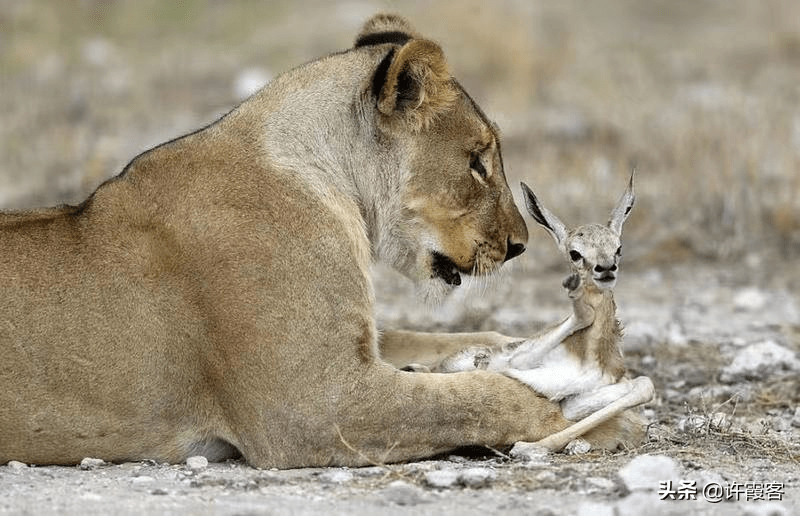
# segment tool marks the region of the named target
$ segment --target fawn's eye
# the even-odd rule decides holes
[[[582,259],[582,255],[577,251],[572,249],[569,253],[571,259],[576,262]]]
[[[616,254],[618,257],[621,257],[622,253],[622,246],[618,247]]]
[[[471,155],[469,167],[478,174],[481,178],[486,179],[487,175],[487,172],[485,168],[480,159],[480,155],[477,153]]]

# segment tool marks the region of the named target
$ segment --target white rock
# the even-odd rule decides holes
[[[646,515],[650,516],[661,515],[665,513],[658,510],[662,507],[657,504],[658,500],[658,496],[654,493],[641,491],[632,493],[620,501],[616,505],[616,516],[639,516]],[[667,502],[660,502],[663,504],[667,504]],[[687,510],[685,513],[689,514]]]
[[[619,471],[619,475],[627,487],[630,491],[645,490],[658,490],[660,482],[667,481],[678,481],[681,473],[680,465],[673,459],[669,457],[661,455],[642,455],[635,458]]]
[[[348,470],[338,469],[333,469],[335,470],[326,471],[320,474],[318,478],[323,482],[333,484],[341,484],[346,483],[352,480],[354,476],[353,473]]]
[[[610,479],[602,477],[586,477],[586,482],[589,486],[605,491],[609,491],[613,490],[616,486],[615,482]]]
[[[524,461],[530,465],[546,465],[550,463],[549,454],[549,450],[546,448],[535,443],[519,441],[513,447],[508,454],[513,458]]]
[[[677,428],[680,432],[694,434],[705,434],[706,430],[706,425],[708,424],[708,420],[705,416],[697,414],[686,416],[680,419],[677,424]]]
[[[737,353],[730,365],[722,369],[720,380],[726,383],[732,383],[745,380],[757,380],[764,379],[776,372],[781,370],[796,371],[800,372],[800,362],[795,353],[771,340],[749,345]]]
[[[591,444],[584,439],[580,438],[576,438],[568,443],[564,448],[564,452],[568,455],[580,455],[588,453],[591,449]]]
[[[187,468],[196,473],[201,471],[205,469],[208,465],[208,461],[206,457],[202,456],[192,456],[194,457],[189,457],[186,461]]]
[[[475,467],[466,469],[460,472],[459,477],[460,482],[467,487],[474,488],[479,488],[487,486],[496,479],[496,473],[492,469]]]
[[[143,475],[139,476],[136,476],[131,479],[131,483],[136,484],[146,484],[150,483],[155,482],[155,478],[151,476]]]
[[[92,470],[98,468],[106,463],[101,459],[95,458],[84,458],[81,462],[79,467],[83,470]]]
[[[25,469],[28,467],[25,463],[13,460],[7,463],[7,465],[10,469],[14,470],[18,470]]]
[[[558,477],[553,471],[547,470],[543,470],[535,475],[534,477],[538,482],[543,483],[550,483],[558,481]]]
[[[711,429],[719,431],[726,431],[730,429],[732,425],[732,421],[728,414],[721,412],[714,412],[711,416],[709,423]]]
[[[685,346],[689,344],[689,340],[686,334],[685,330],[682,325],[672,320],[667,326],[667,340],[670,345],[679,346]]]
[[[400,480],[396,480],[387,485],[380,493],[386,501],[402,506],[414,506],[427,501],[424,495],[424,491],[417,487],[407,482]]]
[[[736,310],[753,312],[762,310],[766,305],[769,299],[768,295],[758,288],[751,287],[740,290],[734,295],[733,302],[734,307]]]
[[[793,417],[791,421],[791,426],[796,427],[800,428],[800,406],[798,406],[795,410],[794,416]]]
[[[449,488],[457,484],[459,480],[459,475],[457,471],[453,470],[436,470],[428,472],[425,476],[425,481],[427,485],[437,488]]]

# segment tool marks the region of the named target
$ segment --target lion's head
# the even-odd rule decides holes
[[[380,15],[368,21],[356,41],[356,49],[378,53],[379,62],[365,89],[366,112],[374,119],[375,140],[384,161],[396,161],[397,168],[385,164],[383,174],[402,176],[401,182],[395,177],[383,178],[398,191],[392,193],[401,204],[385,208],[377,238],[377,254],[416,282],[427,295],[443,293],[460,284],[462,274],[483,275],[495,271],[506,261],[523,253],[528,236],[526,225],[515,204],[504,173],[498,130],[450,73],[441,48],[434,42],[419,37],[401,17]]]

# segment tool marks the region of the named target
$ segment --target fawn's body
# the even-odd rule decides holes
[[[631,381],[623,380],[625,369],[622,351],[622,329],[617,317],[613,293],[621,250],[620,241],[622,226],[634,203],[632,175],[628,188],[615,209],[607,225],[589,224],[569,230],[557,217],[543,207],[530,189],[523,184],[528,211],[553,237],[558,247],[571,264],[572,273],[563,283],[573,303],[573,312],[566,320],[535,337],[495,347],[473,347],[451,355],[430,370],[446,373],[478,369],[498,371],[519,380],[553,401],[561,402],[562,412],[567,419],[582,422],[544,440],[546,446],[557,449],[587,430],[631,407],[650,401],[653,396],[653,385],[647,377],[641,377]]]

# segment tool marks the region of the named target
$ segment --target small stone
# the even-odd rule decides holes
[[[536,480],[541,483],[550,483],[558,481],[558,476],[552,471],[548,470],[544,470],[535,475]]]
[[[737,353],[731,364],[723,369],[720,376],[720,380],[725,383],[733,383],[748,380],[761,380],[781,370],[800,371],[800,362],[795,353],[771,340],[749,345]]]
[[[365,467],[358,468],[352,471],[354,475],[360,478],[367,478],[382,477],[386,475],[387,471],[385,467],[375,466]]]
[[[189,457],[186,461],[186,465],[188,469],[195,473],[202,471],[207,468],[208,464],[207,458],[203,456],[195,456]]]
[[[641,455],[630,461],[627,465],[620,469],[619,475],[629,491],[644,490],[657,490],[660,482],[671,480],[675,481],[679,480],[681,470],[677,462],[673,459],[669,457],[661,455]]]
[[[459,480],[464,486],[472,488],[480,488],[488,486],[496,477],[495,471],[487,468],[468,468],[459,473]]]
[[[10,469],[15,470],[19,470],[26,469],[28,468],[27,464],[18,461],[12,460],[7,463],[7,465]]]
[[[615,489],[616,485],[614,481],[610,479],[602,477],[587,477],[586,480],[587,485],[593,488],[598,489],[604,491],[610,491]]]
[[[722,432],[730,430],[732,423],[730,417],[726,414],[722,412],[714,412],[711,416],[709,423],[711,429]]]
[[[170,493],[165,489],[161,488],[157,488],[150,491],[150,494],[155,495],[166,495]]]
[[[131,483],[136,484],[145,484],[155,482],[155,478],[151,476],[143,475],[135,477],[131,478]]]
[[[396,480],[387,485],[381,492],[381,496],[387,501],[402,506],[414,506],[427,501],[422,490],[413,485],[401,480]]]
[[[678,421],[677,426],[678,430],[683,433],[704,435],[706,432],[706,426],[708,422],[707,418],[702,415],[696,414],[683,417]]]
[[[325,483],[334,484],[341,484],[349,482],[353,479],[353,473],[348,470],[338,469],[323,472],[318,476],[319,480]]]
[[[615,514],[618,516],[639,516],[653,514],[666,514],[663,512],[654,512],[660,507],[654,504],[654,500],[659,500],[655,493],[640,491],[632,493],[624,498],[616,504],[616,510]]]
[[[764,292],[757,288],[752,287],[740,290],[734,295],[733,302],[734,308],[739,311],[743,311],[754,312],[762,310],[767,304],[769,297]]]
[[[591,444],[587,441],[581,438],[576,438],[567,444],[564,449],[564,453],[568,455],[580,455],[588,453],[591,449]]]
[[[428,472],[425,476],[425,481],[427,485],[436,488],[450,488],[457,484],[459,480],[459,473],[453,470],[437,470]]]
[[[795,410],[794,414],[791,421],[791,426],[796,427],[800,428],[800,406],[797,406]]]
[[[550,452],[548,449],[535,443],[519,441],[513,447],[508,454],[513,458],[524,461],[530,465],[547,465],[551,462],[548,456]]]
[[[94,458],[84,458],[80,463],[80,470],[93,470],[105,464],[105,463],[102,459]]]

